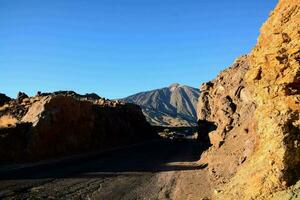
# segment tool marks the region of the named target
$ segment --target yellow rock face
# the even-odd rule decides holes
[[[219,199],[263,199],[270,196],[270,194],[284,189],[288,186],[296,183],[300,176],[300,122],[299,118],[300,106],[300,0],[280,0],[277,6],[261,29],[261,34],[255,47],[249,55],[250,64],[250,68],[246,75],[246,83],[247,87],[253,94],[254,101],[257,106],[255,113],[255,119],[257,122],[257,135],[259,139],[259,143],[257,148],[253,155],[249,160],[237,173],[227,186],[226,185],[222,194],[215,196]]]

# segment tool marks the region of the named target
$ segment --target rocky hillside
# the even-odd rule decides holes
[[[249,54],[238,59],[233,66],[223,72],[214,80],[202,85],[198,108],[198,114],[200,130],[200,136],[208,133],[213,146],[202,156],[202,162],[207,162],[209,167],[210,184],[214,186],[214,199],[296,199],[300,193],[298,181],[300,177],[300,121],[299,117],[300,109],[300,0],[280,0],[277,6],[261,29],[261,34],[255,47]]]
[[[196,106],[199,95],[199,90],[188,86],[184,86],[179,84],[173,84],[168,87],[163,88],[146,92],[142,92],[128,97],[123,99],[123,101],[136,104],[142,107],[143,113],[145,114],[146,118],[152,125],[161,126],[195,126],[197,123],[196,110]]]
[[[44,94],[40,93],[33,97],[29,97],[23,93],[19,93],[18,98],[5,103],[0,109],[0,162],[20,162],[36,160],[90,151],[107,149],[123,145],[135,143],[153,137],[152,129],[145,119],[140,108],[132,104],[126,104],[116,101],[112,101],[99,97],[95,94],[79,95],[73,92],[57,92]]]
[[[12,99],[8,97],[4,94],[0,93],[0,106],[4,105],[5,103],[10,101]]]

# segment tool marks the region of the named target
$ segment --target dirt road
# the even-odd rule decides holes
[[[179,184],[181,188],[184,180],[179,180],[183,173],[191,172],[196,173],[201,172],[206,167],[196,162],[201,154],[201,147],[197,142],[191,140],[181,141],[155,140],[142,145],[135,146],[104,153],[77,158],[62,160],[58,162],[53,162],[29,166],[13,170],[9,169],[0,169],[0,199],[84,199],[117,200],[122,199],[126,200],[143,199],[176,199],[176,192],[180,191],[180,198],[185,193],[175,188]]]

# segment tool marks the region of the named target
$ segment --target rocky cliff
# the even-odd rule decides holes
[[[58,92],[50,94],[40,94],[34,97],[19,98],[11,101],[3,106],[0,112],[0,160],[3,162],[19,162],[36,160],[90,151],[103,150],[115,147],[122,145],[131,144],[153,137],[150,125],[146,121],[141,110],[138,106],[131,104],[126,104],[116,101],[112,101],[101,98],[95,95],[79,95],[73,92]]]
[[[178,84],[173,84],[168,87],[163,88],[150,91],[146,92],[142,92],[128,97],[121,100],[126,102],[133,103],[138,105],[142,107],[143,112],[146,117],[147,121],[156,126],[197,126],[196,106],[199,95],[199,90],[191,87]]]
[[[278,191],[286,190],[291,187],[299,180],[300,170],[300,121],[299,117],[300,107],[300,0],[280,0],[277,6],[261,29],[261,34],[255,47],[248,56],[238,59],[234,65],[220,74],[214,81],[205,84],[201,87],[202,93],[199,99],[198,110],[199,125],[203,128],[200,134],[209,134],[213,147],[203,156],[202,160],[209,163],[211,175],[211,180],[215,185],[215,199],[263,199],[275,197]]]

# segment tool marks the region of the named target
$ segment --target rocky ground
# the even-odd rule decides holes
[[[0,168],[0,198],[3,199],[104,199],[126,199],[130,200],[135,199],[199,199],[209,197],[210,191],[204,178],[194,183],[195,175],[205,174],[207,169],[206,165],[198,162],[200,156],[202,152],[202,147],[197,141],[193,140],[181,141],[156,140],[146,143],[109,152],[93,155],[76,157],[65,159],[59,161],[45,162],[33,165],[4,167]]]

